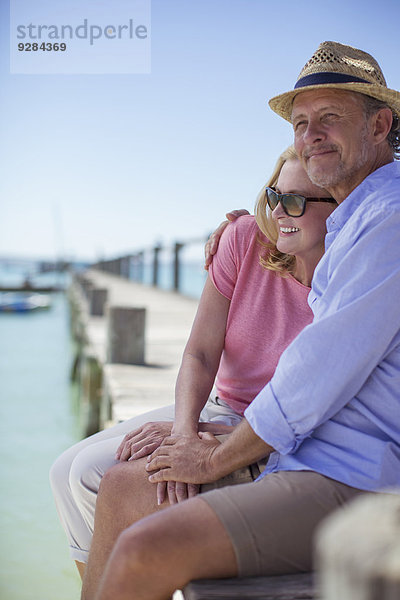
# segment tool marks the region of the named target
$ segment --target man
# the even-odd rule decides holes
[[[284,352],[274,376],[245,412],[245,419],[222,444],[210,434],[204,434],[197,444],[187,444],[185,438],[169,438],[150,458],[148,466],[151,482],[172,480],[197,483],[213,481],[264,456],[270,455],[266,470],[258,482],[208,492],[139,521],[120,536],[107,565],[97,600],[165,599],[192,579],[284,573],[311,569],[312,533],[323,518],[338,506],[361,493],[400,484],[400,245],[400,164],[393,160],[399,148],[400,93],[388,89],[378,64],[369,54],[337,43],[323,42],[301,73],[293,91],[271,99],[270,107],[293,124],[296,150],[312,182],[327,189],[340,205],[327,221],[326,252],[315,273],[309,300],[315,319]]]

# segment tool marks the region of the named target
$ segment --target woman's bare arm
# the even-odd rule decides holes
[[[200,413],[204,406],[212,389],[223,349],[230,301],[218,292],[208,277],[201,299],[189,339],[185,348],[176,384],[175,421],[173,428],[173,434],[184,434],[197,433]]]

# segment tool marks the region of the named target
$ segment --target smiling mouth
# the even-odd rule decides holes
[[[337,151],[334,149],[328,149],[324,150],[321,150],[317,152],[312,152],[306,155],[307,160],[309,160],[313,158],[317,158],[325,156],[328,154],[334,153]]]
[[[287,234],[294,233],[300,231],[300,229],[299,228],[291,227],[280,227],[280,233]]]

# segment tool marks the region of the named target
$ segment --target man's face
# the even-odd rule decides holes
[[[299,93],[294,100],[292,112],[292,120],[294,131],[294,145],[302,163],[313,183],[334,193],[335,187],[346,191],[345,196],[368,175],[371,164],[373,144],[371,143],[368,125],[364,112],[362,97],[347,91],[329,89],[325,90],[315,90]]]

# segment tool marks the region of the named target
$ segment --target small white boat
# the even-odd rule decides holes
[[[51,304],[50,296],[42,294],[29,294],[31,295],[21,294],[8,293],[0,295],[0,312],[29,312],[46,309],[50,308]]]

